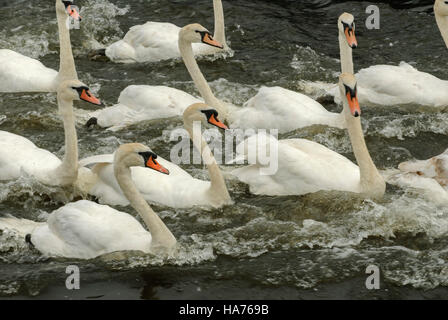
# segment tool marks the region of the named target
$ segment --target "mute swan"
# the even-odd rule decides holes
[[[176,244],[176,239],[164,223],[141,196],[131,178],[131,167],[137,166],[146,167],[159,172],[170,174],[167,170],[158,164],[156,160],[157,156],[142,144],[127,144],[119,147],[114,158],[114,174],[124,194],[143,220],[149,231],[146,231],[143,227],[133,216],[104,205],[100,205],[90,201],[83,200],[68,204],[54,211],[49,217],[46,223],[41,223],[9,217],[0,218],[0,228],[16,230],[19,234],[24,235],[29,242],[44,255],[69,258],[90,259],[109,253],[118,251],[133,250],[149,253],[171,253]]]
[[[164,86],[132,85],[124,89],[121,93],[117,105],[98,110],[90,114],[91,120],[88,121],[89,124],[97,124],[102,127],[111,127],[112,130],[121,128],[139,121],[176,116],[181,115],[188,106],[194,103],[201,102],[198,99],[180,90]],[[218,41],[214,40],[210,33],[202,26],[198,24],[191,24],[182,28],[179,32],[179,48],[183,59],[188,71],[205,102],[207,104],[216,108],[223,119],[226,117],[227,109],[213,94],[198,66],[193,54],[192,43],[203,43],[213,47],[221,48],[222,46]]]
[[[361,126],[359,104],[357,98],[356,79],[352,74],[342,73],[339,79],[339,88],[343,97],[343,113],[347,124],[347,128],[353,148],[359,167],[343,156],[317,143],[303,139],[290,139],[277,141],[274,137],[270,137],[271,142],[277,143],[278,151],[278,171],[272,175],[260,175],[260,169],[267,166],[259,163],[236,169],[231,172],[245,183],[249,184],[251,192],[256,194],[277,195],[299,195],[316,192],[320,190],[334,190],[345,191],[363,194],[368,197],[382,197],[385,191],[385,182],[378,172],[370,156],[365,143]],[[248,150],[255,150],[254,147],[263,148],[259,143],[260,135],[251,137],[246,140],[246,158]],[[275,157],[271,153],[271,159],[275,159]]]
[[[75,125],[75,118],[73,110],[73,100],[83,100],[94,104],[99,105],[100,101],[91,94],[88,87],[78,80],[65,80],[60,85],[57,92],[58,104],[59,112],[63,119],[65,135],[65,155],[63,161],[48,151],[37,147],[34,143],[27,139],[18,135],[0,130],[0,180],[11,180],[16,179],[25,174],[33,176],[42,183],[50,185],[59,185],[64,186],[73,184],[76,181],[78,172],[78,154],[77,137]]]
[[[398,168],[399,172],[392,172],[387,179],[387,182],[402,187],[409,187],[421,191],[424,196],[431,201],[445,205],[448,203],[448,149],[441,154],[433,157],[427,160],[419,160],[407,161],[399,164]]]
[[[150,21],[142,25],[132,26],[123,39],[116,42],[106,48],[105,54],[111,61],[124,63],[143,62],[152,62],[176,58],[181,56],[178,45],[178,36],[181,28],[171,23],[157,22]],[[223,8],[221,0],[213,0],[215,23],[215,33],[214,38],[223,45],[224,50],[228,50],[225,37],[225,32]],[[195,55],[203,55],[214,54],[223,50],[221,48],[205,46],[202,44],[193,44],[193,50]]]
[[[186,109],[183,116],[185,129],[189,134],[194,146],[201,151],[202,158],[208,169],[210,181],[206,181],[194,178],[180,167],[160,157],[159,162],[170,171],[170,176],[155,176],[152,171],[141,168],[132,168],[132,178],[145,200],[176,208],[186,208],[194,206],[208,206],[217,208],[232,202],[226,186],[225,181],[218,165],[209,147],[201,135],[197,136],[200,132],[195,132],[192,125],[197,121],[204,125],[210,124],[225,130],[226,126],[218,120],[218,112],[203,103],[198,103],[190,106]],[[113,205],[127,205],[128,201],[121,191],[113,174],[113,167],[110,163],[112,156],[103,155],[90,157],[80,161],[80,166],[97,163],[91,171],[97,175],[97,180],[90,188],[89,193],[97,197],[101,203]]]
[[[71,47],[69,30],[66,23],[68,16],[72,17],[76,20],[81,20],[79,14],[72,6],[72,1],[68,1],[56,0],[56,12],[58,25],[60,46],[60,69],[59,73],[52,69],[45,67],[40,61],[22,55],[16,52],[6,49],[0,49],[0,92],[53,92],[57,91],[58,85],[61,81],[68,79],[72,79],[76,77],[76,71]],[[61,73],[66,75],[68,78],[60,77]]]
[[[380,105],[415,104],[434,107],[442,107],[448,105],[448,81],[442,80],[430,74],[418,70],[405,62],[401,62],[399,66],[385,65],[375,65],[359,71],[357,75],[359,96],[360,103],[372,105]],[[435,18],[438,26],[446,45],[448,46],[448,2],[443,0],[436,0],[434,7]],[[336,102],[339,98],[336,91]]]
[[[256,95],[247,101],[243,107],[230,114],[228,119],[231,128],[254,129],[278,129],[280,133],[288,132],[300,128],[316,124],[320,124],[340,128],[346,128],[343,114],[329,112],[318,102],[303,94],[279,87],[262,87]],[[357,48],[357,43],[355,35],[354,16],[348,13],[344,13],[338,18],[339,41],[341,66],[342,72],[353,73],[352,48]]]

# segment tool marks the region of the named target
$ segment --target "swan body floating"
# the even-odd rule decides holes
[[[181,53],[178,46],[178,39],[181,28],[171,23],[150,21],[142,25],[132,26],[123,39],[116,42],[106,48],[105,54],[111,61],[124,63],[147,62],[153,62],[181,57]],[[225,32],[223,8],[221,0],[213,0],[215,20],[215,31],[214,38],[219,42],[223,44],[223,49],[228,50],[225,37]],[[222,48],[212,47],[206,46],[202,44],[193,44],[193,50],[195,55],[205,55],[214,54],[222,51]]]
[[[260,137],[261,133],[250,137],[245,141],[245,158],[250,157],[248,151],[267,148],[261,144],[269,140],[269,153],[277,148],[278,154],[277,158],[270,154],[271,161],[278,159],[278,169],[275,174],[267,175],[262,175],[260,169],[265,169],[269,166],[257,159],[256,163],[236,169],[232,172],[239,180],[249,185],[251,193],[270,195],[301,195],[316,192],[320,190],[334,190],[358,193],[371,197],[382,197],[385,191],[385,182],[378,172],[370,156],[364,140],[360,119],[360,110],[357,98],[356,79],[352,74],[344,73],[340,76],[339,85],[341,95],[345,97],[343,101],[343,112],[356,159],[359,167],[343,156],[317,143],[303,139],[290,139],[277,141],[274,137]],[[273,150],[272,143],[278,144]]]
[[[414,67],[402,61],[399,66],[385,65],[376,65],[360,70],[356,75],[358,83],[359,99],[360,103],[373,106],[378,105],[386,105],[384,106],[397,105],[414,104],[433,107],[443,107],[448,105],[448,81],[442,80],[428,73],[419,71]],[[448,2],[443,0],[435,0],[434,11],[437,24],[446,45],[448,46]],[[335,97],[335,101],[338,102],[340,98],[338,90],[330,91]]]
[[[323,107],[320,103],[303,94],[279,87],[262,87],[256,95],[247,101],[243,107],[233,112],[229,115],[230,128],[255,129],[278,129],[280,133],[288,132],[296,129],[318,124],[325,125],[342,129],[345,128],[345,122],[343,114],[330,112]],[[357,47],[357,42],[355,34],[354,16],[348,13],[343,13],[338,20],[339,40],[341,63],[341,68],[343,73],[353,73],[352,49]]]
[[[50,152],[46,150],[39,148],[29,140],[18,135],[4,131],[0,131],[0,181],[5,180],[13,180],[18,178],[23,175],[32,176],[42,183],[49,185],[60,185],[62,186],[71,185],[76,181],[78,172],[78,154],[77,137],[75,125],[75,118],[73,110],[73,100],[83,100],[98,105],[102,103],[91,94],[88,87],[78,80],[66,80],[61,83],[57,92],[59,113],[61,114],[64,123],[65,139],[65,155],[62,161]]]
[[[137,188],[144,198],[148,201],[176,208],[186,208],[194,206],[219,207],[232,203],[225,181],[218,165],[210,149],[200,133],[194,132],[193,126],[195,122],[212,125],[222,129],[228,128],[218,120],[218,112],[203,103],[198,103],[190,106],[186,109],[183,116],[184,126],[195,146],[200,152],[209,172],[210,182],[194,178],[180,167],[160,157],[158,159],[161,165],[167,168],[170,172],[169,176],[156,175],[153,171],[138,167],[132,168],[132,178]],[[91,171],[97,175],[96,181],[87,192],[97,197],[101,203],[113,205],[125,205],[129,203],[119,186],[113,174],[113,167],[110,161],[113,155],[104,155],[91,157],[80,161],[81,166],[96,164]]]
[[[89,114],[92,119],[89,123],[95,123],[102,127],[107,127],[113,130],[117,130],[140,121],[181,115],[189,105],[200,101],[200,100],[180,90],[165,86],[131,85],[122,91],[117,105],[98,110]],[[179,33],[178,44],[183,59],[188,71],[206,104],[217,109],[222,118],[226,119],[227,109],[213,94],[198,66],[193,54],[192,44],[197,43],[203,43],[211,47],[221,48],[223,46],[218,41],[214,40],[210,33],[202,26],[198,24],[191,24],[182,28]]]
[[[97,119],[96,122],[100,127],[109,128],[113,131],[120,129],[138,122],[153,119],[174,117],[182,113],[190,104],[201,102],[199,99],[181,90],[165,86],[135,85],[130,85],[121,92],[117,104],[91,113],[90,116]]]
[[[424,197],[438,204],[446,205],[448,202],[448,149],[441,154],[426,160],[417,160],[407,161],[399,164],[398,168],[399,172],[394,172],[388,177],[387,182],[401,187],[416,189],[422,193]]]
[[[73,79],[74,66],[69,30],[66,24],[67,17],[70,16],[77,20],[81,19],[78,13],[72,6],[72,1],[68,1],[56,0],[56,12],[58,24],[60,47],[60,70],[69,67],[71,68],[71,74],[65,73],[69,78],[63,77],[53,69],[45,67],[40,61],[28,57],[7,49],[0,49],[0,92],[56,92],[60,82],[66,79]]]
[[[27,241],[43,254],[49,256],[84,259],[90,259],[113,252],[132,250],[146,253],[171,254],[176,244],[176,239],[163,222],[142,197],[137,190],[131,178],[131,167],[137,166],[144,167],[166,174],[170,173],[156,161],[157,156],[142,144],[127,144],[120,146],[114,156],[114,174],[120,187],[133,207],[138,213],[147,227],[149,232],[132,216],[126,213],[118,211],[110,207],[89,201],[83,200],[68,204],[52,212],[45,223],[39,223],[28,220],[12,218],[13,217],[0,218],[0,229],[13,229],[26,237]]]

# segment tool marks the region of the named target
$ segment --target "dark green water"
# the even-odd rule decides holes
[[[448,299],[448,209],[435,205],[414,192],[389,186],[385,198],[379,202],[359,200],[348,195],[321,193],[299,197],[267,197],[251,195],[243,184],[231,179],[228,184],[235,205],[212,211],[198,209],[179,210],[153,206],[180,242],[179,256],[168,261],[131,253],[123,261],[47,259],[27,247],[23,240],[10,233],[0,234],[0,298],[25,298],[202,299],[219,298],[236,299],[411,298]],[[302,92],[310,89],[308,83],[337,81],[339,69],[336,20],[343,11],[351,12],[356,17],[359,48],[354,52],[355,70],[375,64],[396,64],[405,61],[442,79],[448,79],[447,52],[427,1],[416,1],[410,7],[398,2],[378,4],[381,11],[381,30],[367,30],[364,24],[368,2],[352,1],[289,1],[223,0],[227,35],[235,56],[215,61],[201,60],[200,66],[218,98],[239,105],[255,94],[260,85],[277,85]],[[168,85],[198,95],[183,65],[180,61],[127,65],[88,61],[87,53],[122,37],[131,26],[149,21],[169,21],[181,26],[195,21],[213,30],[212,0],[169,1],[79,0],[83,18],[81,30],[71,33],[79,77],[95,91],[108,106],[115,103],[121,91],[130,84]],[[390,106],[363,109],[363,123],[368,145],[378,169],[389,169],[408,159],[429,157],[440,153],[448,147],[447,112],[420,108]],[[58,42],[53,1],[0,1],[0,46],[40,59],[49,67],[58,68]],[[64,142],[62,124],[58,117],[55,96],[51,94],[0,94],[0,129],[26,136],[39,146],[61,155]],[[78,130],[81,157],[114,151],[120,143],[143,141],[167,159],[173,144],[160,134],[162,130],[181,126],[180,118],[141,123],[119,132],[86,129],[79,122]],[[0,184],[0,215],[9,214],[35,220],[45,220],[47,214],[67,201],[71,191],[46,187],[23,178],[19,181]],[[352,159],[350,143],[344,130],[314,127],[288,133],[283,137],[305,137],[326,145]],[[81,268],[81,291],[68,291],[65,287],[65,268],[72,263]],[[381,272],[381,290],[370,291],[365,288],[366,267],[371,264],[379,265]],[[191,166],[187,169],[196,177],[206,177],[206,171],[200,166]],[[321,99],[329,110],[338,111],[339,107],[327,99]],[[131,207],[122,209],[135,215]],[[78,109],[91,108],[78,103]]]

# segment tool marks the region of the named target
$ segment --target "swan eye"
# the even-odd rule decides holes
[[[355,85],[355,87],[353,89],[348,86],[344,84],[345,89],[346,93],[346,95],[350,94],[350,96],[352,99],[356,97],[357,91],[357,85]]]
[[[82,86],[78,87],[73,87],[71,88],[77,91],[80,96],[84,90],[86,90],[84,91],[88,94],[89,98],[91,96],[90,93],[90,89],[86,86]]]
[[[139,152],[138,154],[144,158],[145,164],[149,162],[150,160],[155,163],[157,163],[153,160],[157,159],[157,155],[155,153],[148,151],[146,152]]]
[[[216,119],[218,116],[218,112],[216,110],[212,109],[207,109],[209,110],[201,110],[202,113],[204,113],[208,121],[213,115]]]
[[[350,31],[355,29],[355,24],[354,22],[350,23],[352,24],[346,23],[342,21],[341,23],[342,23],[344,30],[348,29]]]

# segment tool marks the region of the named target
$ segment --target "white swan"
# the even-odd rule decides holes
[[[271,175],[260,175],[260,168],[267,168],[267,164],[260,164],[260,160],[255,164],[236,169],[232,173],[245,183],[249,184],[251,192],[256,194],[277,195],[299,195],[316,192],[320,190],[336,190],[360,193],[369,197],[382,197],[385,191],[385,182],[378,172],[370,156],[365,143],[361,126],[359,105],[357,100],[356,83],[355,76],[345,73],[340,76],[339,86],[343,100],[343,112],[355,156],[359,167],[343,156],[317,143],[308,140],[300,139],[277,140],[271,136],[271,142],[277,143],[278,151],[277,158],[272,153],[270,156],[272,160],[278,159],[278,169],[276,173]],[[253,136],[246,140],[246,154],[257,147],[264,148],[260,143],[260,135]]]
[[[25,236],[27,241],[46,256],[50,256],[85,259],[91,259],[109,253],[128,250],[141,251],[145,253],[170,254],[176,245],[176,239],[163,222],[142,197],[136,188],[131,178],[131,167],[138,166],[150,168],[159,172],[169,174],[167,170],[158,164],[156,160],[157,156],[142,144],[128,144],[120,146],[115,154],[114,163],[114,174],[120,187],[147,227],[149,232],[132,216],[107,206],[84,200],[68,204],[54,211],[48,218],[47,223],[40,223],[8,217],[0,219],[0,229],[12,229]]]
[[[318,102],[303,94],[279,87],[262,87],[256,95],[247,101],[243,107],[231,113],[228,120],[231,128],[254,129],[278,129],[281,134],[287,132],[304,127],[319,124],[340,128],[345,128],[344,116],[339,113],[333,113],[328,111]],[[342,73],[353,73],[352,48],[357,48],[357,43],[355,35],[354,17],[348,13],[343,13],[338,20],[340,55]]]
[[[88,87],[78,80],[64,80],[59,86],[57,94],[59,112],[63,119],[65,135],[65,153],[63,162],[49,151],[39,148],[29,140],[18,135],[4,131],[0,131],[0,181],[5,180],[13,180],[18,178],[23,175],[33,176],[39,181],[45,184],[52,185],[59,185],[63,186],[72,184],[76,181],[78,172],[78,152],[77,137],[75,125],[75,118],[73,110],[73,100],[82,100],[99,105],[100,101],[91,94]]]
[[[111,61],[124,63],[143,62],[152,62],[176,58],[181,56],[178,46],[178,39],[180,28],[172,23],[156,22],[151,21],[141,25],[132,26],[123,39],[116,42],[106,48],[105,54]],[[224,50],[228,50],[225,37],[225,32],[223,8],[221,0],[213,0],[215,23],[215,31],[214,38],[223,45]],[[193,44],[193,50],[196,55],[203,55],[214,54],[223,50],[222,48],[210,47],[199,44]]]
[[[441,154],[433,157],[427,160],[413,160],[400,163],[398,167],[399,171],[397,172],[393,171],[387,178],[388,183],[402,187],[418,190],[424,197],[435,203],[446,205],[448,202],[448,149]]]
[[[66,21],[69,15],[75,19],[80,20],[79,14],[72,6],[72,1],[68,1],[56,0],[56,12],[58,25],[60,46],[60,69],[59,73],[52,69],[45,67],[40,61],[25,56],[13,51],[6,49],[0,49],[0,92],[56,92],[60,82],[67,79],[72,79],[76,78],[76,71],[71,47],[69,30],[66,24]],[[65,75],[65,78],[60,75]]]
[[[430,74],[418,70],[405,62],[401,62],[399,66],[385,65],[375,65],[359,71],[356,76],[358,82],[359,100],[361,104],[376,105],[385,105],[414,104],[433,107],[442,107],[448,105],[448,81],[442,80]],[[448,2],[441,0],[436,0],[434,7],[435,18],[438,26],[446,45],[448,46]],[[336,92],[335,100],[338,101],[339,97]]]
[[[96,123],[100,126],[115,130],[140,121],[181,115],[190,104],[200,102],[200,100],[180,90],[173,88],[164,86],[132,85],[124,89],[121,93],[117,105],[98,110],[89,114],[92,120],[88,123]],[[225,119],[227,113],[227,109],[213,94],[198,66],[193,54],[192,43],[203,43],[213,47],[223,47],[218,41],[214,40],[210,33],[202,26],[198,24],[191,24],[184,27],[179,31],[178,44],[182,57],[190,75],[206,104],[217,109],[222,118]]]
[[[137,188],[146,200],[171,207],[184,208],[195,206],[219,207],[232,203],[225,181],[218,165],[210,149],[200,133],[194,131],[193,125],[196,121],[204,125],[210,124],[222,129],[228,128],[218,120],[218,112],[203,103],[198,103],[190,106],[186,109],[183,116],[185,129],[189,134],[194,146],[201,151],[202,158],[208,169],[210,181],[206,181],[194,178],[180,167],[160,157],[157,160],[170,171],[170,176],[155,175],[152,171],[137,167],[132,169],[132,178]],[[121,190],[113,174],[113,167],[111,163],[112,155],[103,155],[90,157],[80,161],[80,165],[97,164],[91,171],[97,175],[95,183],[90,186],[87,192],[97,197],[101,203],[113,205],[127,205],[128,201]]]

